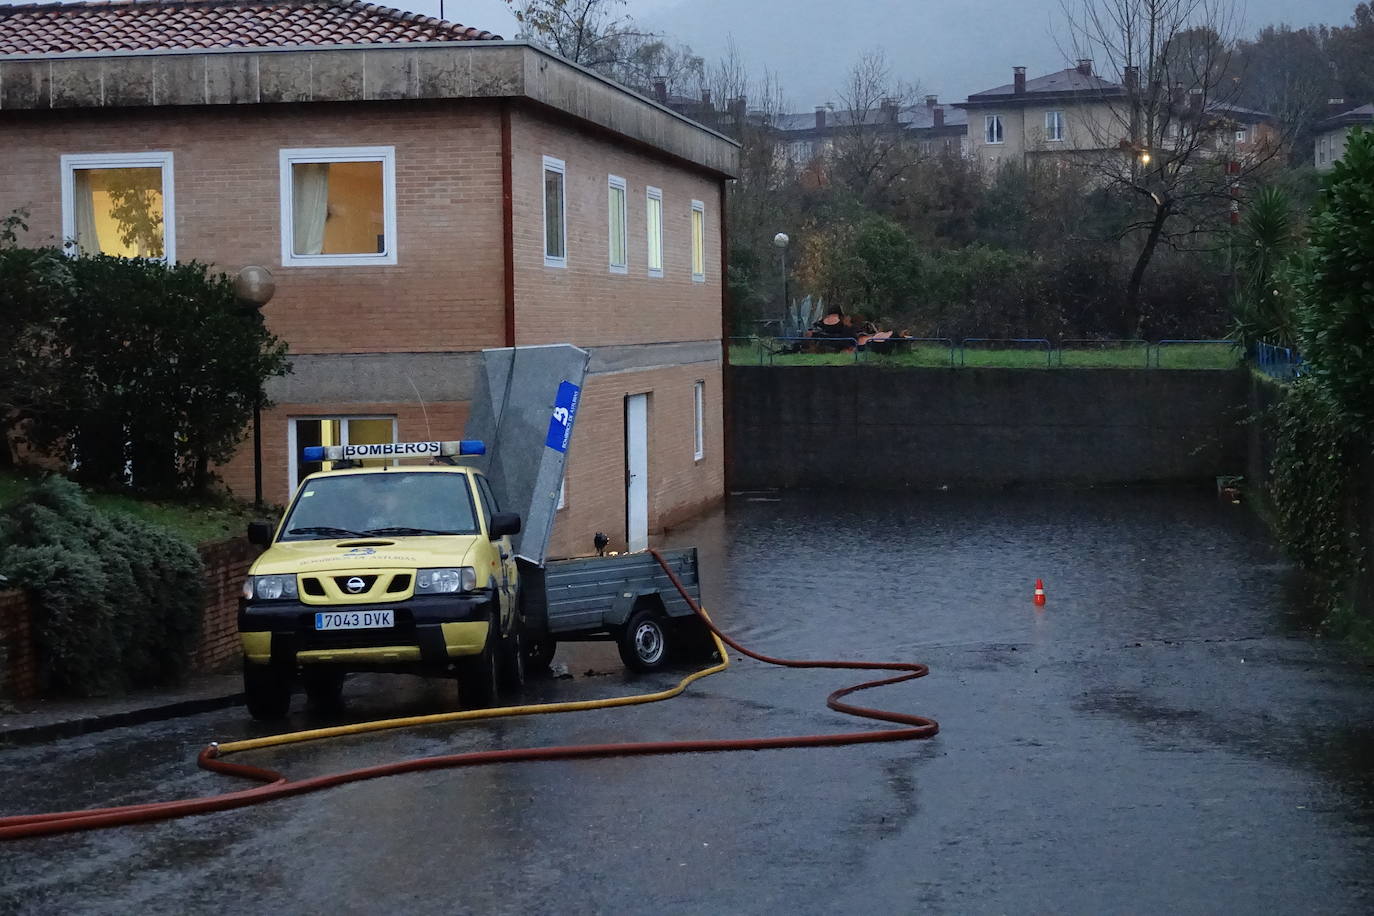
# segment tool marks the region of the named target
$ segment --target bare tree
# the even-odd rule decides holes
[[[541,44],[572,62],[583,65],[642,92],[649,93],[656,82],[663,81],[670,92],[696,92],[704,83],[704,61],[685,45],[672,43],[657,33],[642,28],[625,12],[626,0],[508,0],[520,25],[519,37]]]
[[[871,203],[889,191],[893,184],[904,179],[919,159],[917,146],[907,134],[903,118],[914,103],[918,90],[913,84],[905,84],[895,80],[889,63],[881,49],[863,54],[849,72],[839,95],[842,107],[835,114],[837,126],[829,162],[835,184],[850,191],[860,200]]]
[[[1215,246],[1242,189],[1253,184],[1283,147],[1283,132],[1266,128],[1238,143],[1239,78],[1232,65],[1234,10],[1230,0],[1064,0],[1075,59],[1097,59],[1117,82],[1098,88],[1094,108],[1100,114],[1086,118],[1093,142],[1078,153],[1079,161],[1106,190],[1134,202],[1133,217],[1120,226],[1116,238],[1133,246],[1135,253],[1122,310],[1122,332],[1134,337],[1142,326],[1141,289],[1148,268],[1161,245],[1183,250]]]

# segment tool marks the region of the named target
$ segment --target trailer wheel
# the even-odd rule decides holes
[[[302,674],[302,680],[307,699],[311,707],[321,711],[335,711],[342,707],[342,689],[345,677],[345,672],[328,668],[316,668],[306,667]]]
[[[625,665],[632,670],[644,672],[656,670],[664,666],[670,656],[671,642],[665,616],[657,608],[642,607],[633,612],[619,636],[617,643],[620,655]]]
[[[291,697],[291,682],[284,672],[274,666],[253,664],[245,661],[243,669],[243,682],[246,706],[251,717],[261,721],[277,720],[285,717],[289,709]]]
[[[459,694],[460,704],[466,708],[486,708],[495,704],[499,692],[497,648],[496,643],[500,640],[498,624],[493,614],[489,619],[488,637],[480,654],[461,659],[457,663]]]
[[[518,692],[523,688],[526,675],[526,652],[523,634],[523,626],[517,616],[510,634],[500,641],[499,668],[500,687],[504,690],[513,693]]]
[[[557,642],[551,637],[545,637],[529,641],[526,647],[526,665],[528,673],[547,673],[551,665],[557,649]]]

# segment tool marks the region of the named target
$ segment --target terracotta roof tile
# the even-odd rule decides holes
[[[347,45],[401,42],[434,42],[501,39],[497,34],[435,18],[355,0],[97,0],[75,3],[35,3],[0,7],[0,55],[188,49],[215,47],[261,48],[288,45]]]

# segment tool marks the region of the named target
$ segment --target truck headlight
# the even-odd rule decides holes
[[[290,599],[296,599],[298,595],[296,578],[294,574],[286,575],[268,575],[252,576],[246,584],[245,591],[249,599],[269,600]]]
[[[417,571],[415,593],[422,594],[469,592],[476,589],[476,573],[474,568],[469,567],[453,568],[422,569]]]

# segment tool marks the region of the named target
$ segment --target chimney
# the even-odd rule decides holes
[[[896,124],[898,120],[899,107],[897,99],[890,97],[884,97],[881,103],[881,108],[885,121],[890,124]]]
[[[1204,95],[1202,88],[1195,88],[1190,91],[1189,104],[1190,112],[1195,115],[1200,115],[1203,109]]]
[[[1126,66],[1123,72],[1123,81],[1124,87],[1128,92],[1133,93],[1137,91],[1139,87],[1139,66]]]
[[[654,99],[660,103],[666,104],[668,99],[666,78],[661,77],[656,77],[653,82]]]
[[[827,110],[824,106],[816,106],[815,113],[815,126],[817,130],[822,130],[826,128]]]
[[[933,108],[933,128],[944,128],[944,119],[945,113],[942,107],[936,106],[938,107]]]
[[[1078,73],[1085,76],[1089,76],[1093,75],[1092,67],[1093,63],[1092,59],[1084,58],[1086,59],[1078,59],[1076,69]]]
[[[701,100],[703,107],[710,109],[712,103],[712,94],[710,88],[705,88],[701,90]]]
[[[1026,68],[1023,66],[1015,66],[1013,72],[1013,80],[1014,94],[1020,95],[1026,93]]]
[[[937,95],[925,95],[925,102],[927,109],[935,109],[937,106]]]

